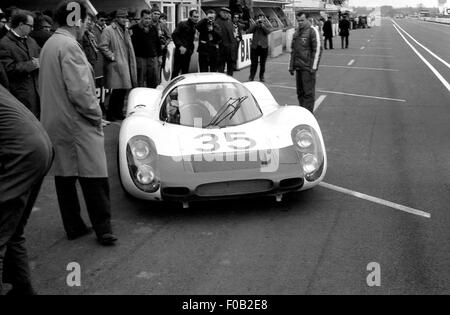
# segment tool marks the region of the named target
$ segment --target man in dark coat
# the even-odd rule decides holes
[[[216,13],[212,10],[207,10],[207,17],[201,20],[196,26],[196,27],[199,32],[198,61],[199,63],[200,72],[217,72],[217,62],[219,43],[221,39],[221,32],[219,27],[215,23],[215,19]]]
[[[307,109],[311,112],[314,112],[315,95],[316,75],[319,65],[321,54],[321,39],[318,29],[312,26],[308,19],[308,13],[300,12],[296,12],[296,19],[299,25],[293,37],[289,71],[291,75],[296,74],[296,82],[299,105]]]
[[[174,63],[172,75],[172,79],[178,76],[181,70],[182,74],[188,73],[191,57],[194,50],[195,25],[196,25],[199,19],[199,14],[197,10],[194,9],[189,12],[189,17],[187,21],[180,22],[172,34],[172,38],[174,42],[175,46]]]
[[[248,33],[253,33],[253,37],[251,47],[251,65],[249,81],[253,81],[257,70],[259,59],[260,69],[259,76],[261,82],[265,82],[265,77],[264,79],[266,61],[268,56],[268,35],[271,31],[271,27],[264,19],[264,14],[259,14],[256,18],[256,23],[249,28]]]
[[[225,63],[227,67],[227,75],[232,76],[233,74],[236,55],[234,53],[237,44],[236,40],[234,36],[234,27],[232,22],[230,19],[231,15],[231,11],[226,7],[222,7],[219,14],[219,18],[216,20],[216,24],[220,27],[222,34],[222,40],[219,46],[219,52],[218,71],[223,73],[225,69]]]
[[[43,180],[51,165],[53,155],[51,143],[47,134],[39,122],[32,113],[0,84],[0,295],[2,295],[3,283],[8,283],[12,285],[12,290],[7,294],[30,295],[35,293],[32,286],[26,248],[25,247],[24,229],[37,197]]]
[[[0,53],[2,56],[0,62],[2,62],[8,76],[10,86],[9,87],[10,92],[34,114],[39,120],[40,114],[40,103],[38,91],[39,60],[40,48],[34,39],[28,36],[33,28],[33,17],[30,12],[22,11],[18,11],[12,16],[11,25],[12,29],[8,33],[0,42]]]
[[[35,20],[34,26],[34,30],[28,35],[31,37],[37,42],[41,49],[43,47],[46,42],[52,35],[52,29],[53,23],[52,19],[48,16],[42,14],[38,14]]]
[[[348,20],[347,15],[344,15],[342,20],[339,23],[339,34],[341,37],[341,48],[344,49],[344,40],[345,42],[345,48],[348,48],[349,42],[349,35],[350,23]]]
[[[323,27],[324,45],[324,49],[327,49],[327,42],[329,42],[330,49],[333,49],[333,38],[332,19],[330,15],[327,20],[326,22],[325,20]]]

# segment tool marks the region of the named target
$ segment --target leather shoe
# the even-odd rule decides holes
[[[117,240],[118,240],[116,236],[111,233],[106,233],[102,235],[101,234],[98,238],[98,241],[101,245],[106,246],[110,246],[114,245]]]

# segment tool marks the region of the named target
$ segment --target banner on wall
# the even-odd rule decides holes
[[[243,34],[242,39],[239,44],[238,51],[237,62],[236,66],[238,70],[240,70],[247,67],[251,65],[250,53],[251,51],[251,44],[253,36],[253,34]]]

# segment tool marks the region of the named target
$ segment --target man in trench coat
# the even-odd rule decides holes
[[[80,215],[80,204],[77,196],[76,181],[80,183],[86,203],[88,213],[99,242],[103,245],[111,245],[118,239],[112,234],[109,187],[106,158],[104,146],[104,135],[102,127],[102,113],[96,96],[93,70],[77,40],[81,39],[87,25],[82,21],[81,26],[67,26],[67,19],[67,4],[75,0],[66,0],[57,10],[55,18],[60,27],[44,46],[41,53],[40,92],[42,103],[42,122],[50,137],[55,147],[55,162],[54,172],[57,196],[64,226],[68,239],[74,239],[87,234],[92,230],[85,225]],[[81,6],[81,21],[86,19],[86,9],[80,0],[76,0]]]
[[[127,91],[137,86],[137,67],[135,53],[132,43],[130,33],[126,26],[128,19],[128,12],[124,9],[117,10],[114,22],[103,31],[99,48],[103,54],[105,59],[105,88],[113,90],[110,99],[109,105],[107,111],[107,119],[112,121],[123,119],[123,110],[125,98]]]
[[[31,295],[36,294],[32,286],[24,235],[24,230],[39,192],[42,182],[51,165],[53,154],[51,142],[43,127],[30,111],[0,84],[0,295],[4,294],[2,283],[11,283],[12,289],[6,294],[17,295]]]

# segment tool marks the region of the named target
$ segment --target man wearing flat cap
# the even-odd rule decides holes
[[[218,71],[223,73],[225,69],[225,63],[227,67],[227,74],[232,77],[234,69],[234,65],[237,56],[233,53],[236,49],[237,43],[234,36],[234,27],[232,22],[230,18],[231,16],[231,10],[223,6],[220,10],[219,17],[216,21],[216,24],[220,27],[222,34],[222,40],[219,46]]]
[[[99,48],[104,55],[106,64],[105,75],[105,88],[113,90],[110,99],[109,105],[107,111],[107,119],[112,121],[123,119],[123,110],[124,102],[127,91],[137,86],[137,70],[135,54],[131,39],[130,33],[126,25],[128,21],[128,13],[126,9],[118,9],[113,22],[110,26],[106,27],[102,34],[101,41]]]

